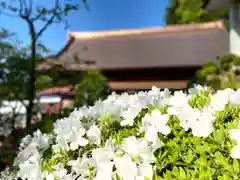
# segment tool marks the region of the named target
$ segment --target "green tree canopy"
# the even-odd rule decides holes
[[[208,0],[170,0],[169,2],[169,6],[166,10],[165,20],[166,24],[189,24],[196,23],[205,22],[222,19],[224,20],[228,20],[228,9],[220,9],[214,12],[208,12],[205,8],[206,3],[207,5]]]
[[[196,84],[201,84],[209,86],[216,90],[221,89],[227,88],[231,88],[235,89],[240,88],[240,57],[232,54],[227,54],[213,61],[210,61],[207,63],[198,71],[196,73],[192,80],[191,80],[189,85]]]
[[[96,70],[89,70],[84,73],[82,79],[78,85],[77,84],[76,93],[75,106],[78,107],[85,105],[92,105],[96,102],[95,101],[106,98],[109,94],[110,93],[110,89],[109,89],[106,77],[101,74],[102,73]]]

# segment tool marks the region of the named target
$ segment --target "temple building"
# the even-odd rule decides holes
[[[69,79],[69,85],[75,84],[73,77],[79,72],[89,69],[100,69],[104,75],[108,78],[110,87],[114,90],[119,91],[142,89],[148,89],[155,85],[161,88],[185,88],[189,79],[194,75],[195,71],[203,65],[207,61],[216,59],[216,57],[229,53],[229,35],[222,21],[215,21],[206,23],[182,25],[174,25],[163,27],[157,27],[141,29],[117,30],[113,31],[93,32],[69,32],[69,37],[64,48],[55,55],[49,57],[37,67],[37,71],[43,73],[54,70],[61,74],[61,77],[65,77]]]

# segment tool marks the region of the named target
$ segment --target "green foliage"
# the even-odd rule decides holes
[[[196,108],[201,109],[207,105],[208,103],[209,105],[211,98],[210,100],[210,95],[209,91],[202,91],[198,94],[196,94],[192,95],[192,96],[188,103],[189,103],[189,104],[192,108]]]
[[[11,33],[7,30],[3,28],[0,28],[0,61],[1,63],[2,59],[8,56],[13,52],[14,48],[10,42],[8,40],[13,34]]]
[[[27,100],[29,95],[29,87],[31,72],[31,58],[25,55],[24,53],[20,52],[16,52],[10,56],[6,57],[6,59],[1,63],[0,64],[0,72],[2,72],[0,79],[1,79],[0,86],[1,87],[0,96],[4,98],[6,100],[18,100],[20,101]],[[36,78],[36,90],[38,91],[46,88],[50,88],[52,85],[52,78],[46,75],[42,75],[38,74]],[[37,63],[40,62],[41,58],[37,58]],[[8,90],[11,89],[11,91]]]
[[[189,83],[192,84],[194,83],[206,85],[211,87],[214,89],[218,89],[231,88],[236,89],[240,87],[240,57],[232,54],[227,54],[217,59],[217,60],[206,63],[200,70],[196,72],[195,76],[191,82]]]
[[[108,114],[100,118],[101,135],[101,139],[102,145],[109,139],[114,139],[116,142],[116,144],[121,144],[123,139],[129,137],[129,136],[142,137],[142,134],[140,133],[139,132],[141,124],[141,117],[142,119],[144,115],[154,110],[154,107],[150,107],[147,109],[143,109],[135,119],[133,126],[129,127],[130,126],[125,127],[121,127],[120,122],[113,118]]]
[[[235,144],[231,139],[229,135],[228,130],[233,128],[237,128],[240,119],[239,115],[240,111],[240,107],[235,107],[227,106],[225,110],[217,113],[216,119],[214,124],[215,128],[214,132],[209,136],[205,138],[192,136],[191,131],[185,131],[181,128],[179,119],[175,116],[171,116],[168,124],[171,128],[172,132],[166,136],[159,134],[159,137],[164,144],[160,149],[156,150],[154,154],[157,159],[154,180],[170,180],[174,179],[179,180],[203,180],[207,179],[210,180],[221,179],[226,180],[239,179],[240,177],[239,160],[233,159],[231,157],[231,150]],[[139,129],[140,123],[130,127],[122,127],[108,116],[101,120],[108,123],[108,127],[101,126],[102,130],[101,134],[105,142],[108,139],[114,139],[118,145],[120,144],[123,138],[131,136],[141,137],[141,134],[137,133]],[[203,91],[190,99],[190,105],[194,102],[197,104],[202,104],[201,106],[209,104],[209,91]],[[150,107],[144,110],[144,114],[151,112],[154,107]],[[141,114],[134,120],[141,122]],[[193,106],[198,108],[195,104]]]
[[[230,157],[230,153],[232,148],[235,143],[231,141],[229,135],[228,130],[232,128],[236,128],[239,122],[239,115],[240,109],[239,107],[235,108],[231,107],[223,112],[219,112],[217,118],[215,122],[215,130],[208,138],[193,137],[190,132],[185,132],[180,128],[178,119],[176,117],[172,117],[169,124],[174,129],[173,133],[162,139],[165,144],[164,146],[155,152],[158,160],[157,169],[157,174],[161,175],[162,179],[177,179],[181,180],[190,179],[194,180],[197,179],[201,180],[208,179],[239,179],[240,175],[239,165],[239,161]],[[227,118],[229,120],[226,122]]]
[[[228,10],[226,9],[220,9],[214,12],[209,13],[204,7],[208,1],[204,0],[190,0],[192,1],[186,0],[170,0],[169,5],[169,6],[166,11],[166,13],[165,20],[166,24],[188,24],[204,22],[212,21],[222,19],[226,20],[226,24],[227,24],[228,16]]]
[[[99,71],[95,70],[89,70],[91,71],[86,71],[83,75],[81,82],[77,85],[76,91],[75,106],[78,107],[85,105],[89,105],[89,106],[93,105],[95,101],[106,98],[109,94],[110,93],[110,89],[109,89],[106,77],[103,76]]]

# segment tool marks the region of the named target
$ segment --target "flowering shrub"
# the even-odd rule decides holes
[[[177,90],[172,96],[167,89],[163,90],[153,87],[151,91],[130,95],[126,94],[120,95],[112,94],[106,100],[97,102],[93,107],[83,107],[72,112],[69,117],[58,120],[55,124],[51,134],[43,134],[39,131],[22,139],[19,152],[12,169],[8,169],[2,173],[0,179],[10,179],[19,178],[31,180],[80,180],[84,179],[105,180],[170,180],[174,179],[185,180],[204,180],[208,179],[231,180],[240,178],[240,123],[240,90],[224,89],[212,94],[210,90],[197,85],[186,93]]]

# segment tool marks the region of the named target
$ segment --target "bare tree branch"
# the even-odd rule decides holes
[[[29,17],[32,13],[33,7],[34,2],[33,1],[35,0],[29,0],[29,15],[28,13]]]
[[[43,15],[42,13],[38,13],[35,17],[31,18],[31,21],[34,22],[40,19]]]
[[[39,29],[41,30],[36,34],[36,41],[48,27],[48,26],[52,24],[54,19],[55,19],[56,16],[57,18],[57,9],[59,5],[59,0],[56,0],[55,3],[55,7],[53,11],[54,11],[51,17],[42,28],[43,29]]]

